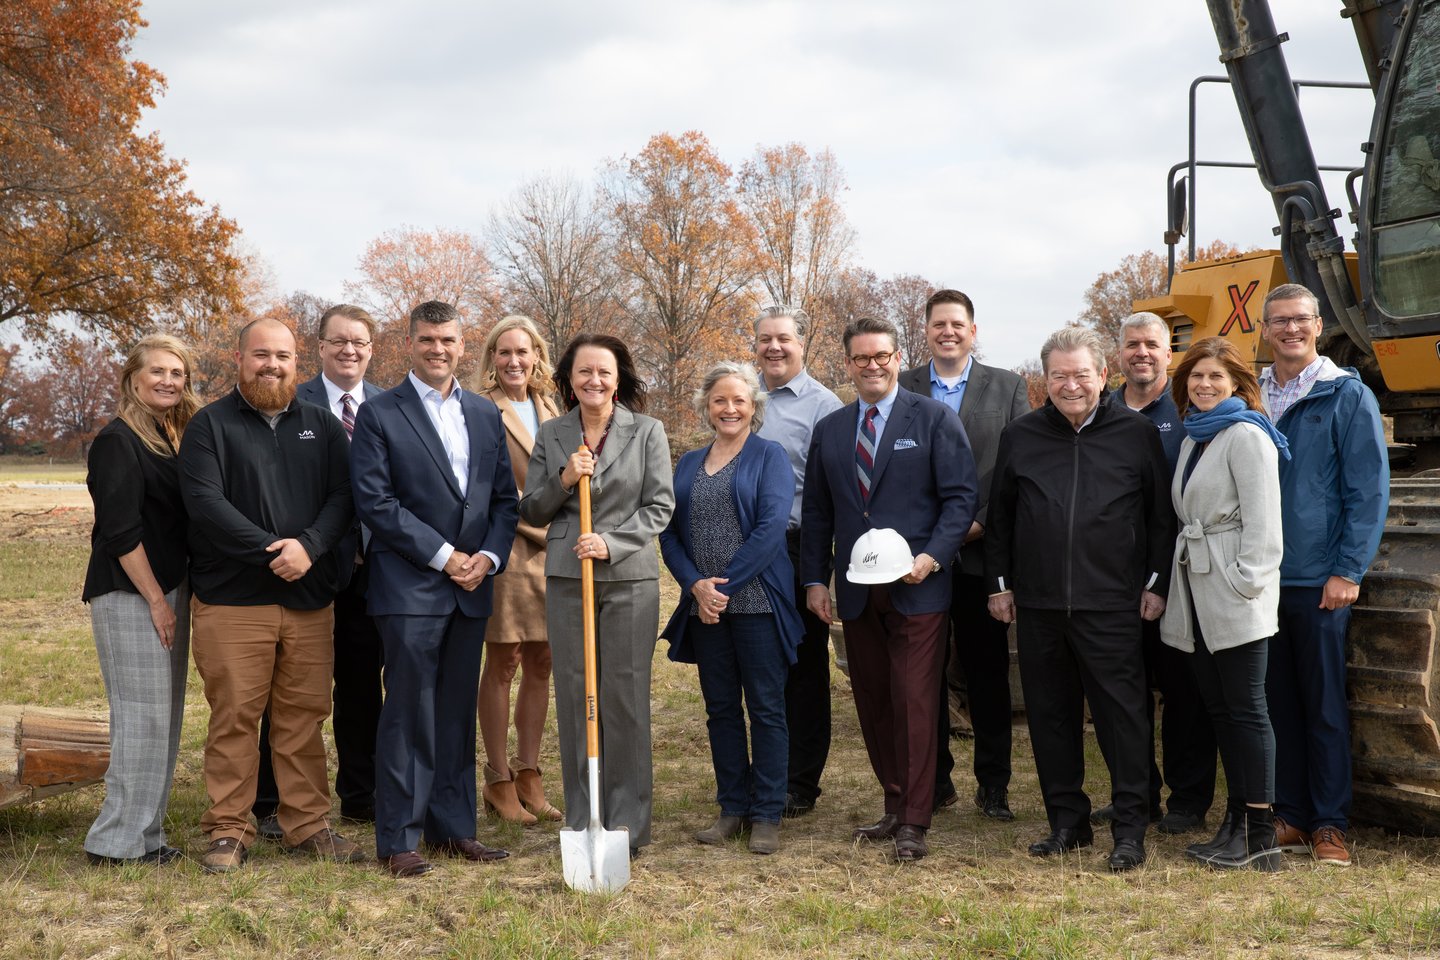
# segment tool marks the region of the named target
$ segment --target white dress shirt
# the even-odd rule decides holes
[[[447,397],[417,378],[412,371],[407,375],[440,439],[462,496],[467,493],[470,456],[470,443],[461,401],[462,389],[457,380],[452,377],[451,388]],[[442,572],[455,548],[447,541],[428,562],[428,566]],[[492,570],[499,567],[499,558],[489,551],[481,551],[491,560]]]

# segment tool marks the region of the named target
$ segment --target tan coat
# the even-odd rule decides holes
[[[484,639],[492,643],[547,642],[545,603],[545,557],[546,529],[529,524],[523,520],[519,521],[507,569],[494,580],[494,607]],[[524,490],[534,441],[502,390],[498,387],[487,394],[500,410],[506,433],[507,449],[518,490]],[[542,423],[560,414],[551,399],[532,392],[538,421]]]

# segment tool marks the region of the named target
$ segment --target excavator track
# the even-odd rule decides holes
[[[1381,546],[1363,584],[1348,636],[1348,686],[1353,754],[1354,819],[1411,834],[1440,834],[1440,694],[1435,677],[1440,664],[1440,547],[1440,477],[1420,476],[1392,480],[1389,513]]]

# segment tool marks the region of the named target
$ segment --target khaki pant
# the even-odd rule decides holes
[[[262,713],[270,706],[272,758],[280,799],[278,819],[288,845],[298,844],[328,826],[330,800],[322,726],[331,709],[333,609],[292,610],[278,606],[213,606],[194,598],[192,602],[192,650],[211,712],[204,758],[204,773],[210,804],[200,824],[210,840],[232,837],[249,846],[256,835],[249,814],[255,798],[259,760],[258,733]]]

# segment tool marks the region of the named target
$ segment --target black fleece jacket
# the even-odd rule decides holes
[[[986,571],[990,592],[1013,589],[1017,606],[1041,610],[1138,611],[1142,589],[1166,596],[1175,535],[1165,454],[1157,428],[1144,416],[1102,401],[1089,425],[1078,431],[1050,404],[1013,420],[1001,434],[993,478],[986,535]]]

